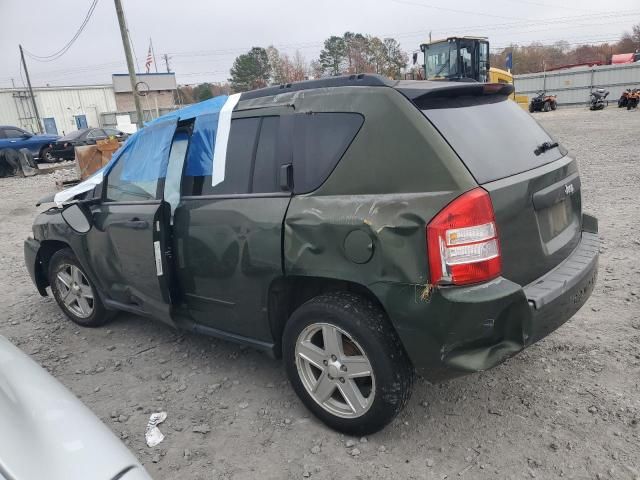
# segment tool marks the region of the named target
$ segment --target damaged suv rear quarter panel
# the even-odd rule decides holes
[[[323,185],[317,191],[292,197],[284,225],[284,266],[286,275],[320,277],[349,281],[365,287],[374,294],[390,316],[390,320],[406,346],[416,331],[422,332],[420,341],[429,342],[424,336],[426,322],[433,324],[428,330],[438,337],[440,329],[436,315],[430,318],[414,314],[416,308],[423,310],[428,306],[430,293],[426,238],[426,225],[445,205],[462,193],[478,185],[438,132],[402,94],[392,89],[368,89],[360,87],[355,95],[348,87],[330,95],[314,95],[312,91],[295,97],[296,112],[320,112],[324,111],[357,112],[365,116],[364,124],[338,165]],[[432,343],[436,351],[424,343],[420,349],[426,354],[438,356],[440,337]],[[412,305],[407,304],[407,298],[414,300]]]

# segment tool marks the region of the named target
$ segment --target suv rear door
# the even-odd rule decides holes
[[[494,208],[502,256],[503,276],[521,285],[526,285],[550,270],[567,257],[579,243],[581,236],[581,209],[580,180],[576,161],[527,113],[503,94],[496,94],[489,90],[478,96],[477,85],[475,94],[469,95],[462,89],[450,91],[447,95],[427,95],[416,102],[426,116],[449,143],[481,186],[490,194]]]
[[[253,338],[266,343],[273,342],[267,316],[269,287],[275,278],[282,276],[282,228],[291,193],[280,185],[280,168],[291,162],[288,136],[282,131],[280,113],[288,113],[288,108],[271,108],[262,110],[259,117],[255,112],[234,112],[229,135],[224,180],[213,187],[211,171],[198,167],[198,157],[202,155],[206,162],[211,162],[212,152],[197,152],[198,122],[206,122],[206,116],[197,118],[183,178],[181,199],[174,216],[175,245],[177,272],[183,300],[191,317],[201,326],[234,335]]]

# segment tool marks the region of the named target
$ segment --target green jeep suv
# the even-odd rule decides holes
[[[511,99],[511,85],[387,80],[374,75],[355,75],[288,84],[215,99],[163,116],[132,136],[108,165],[87,182],[55,196],[57,205],[38,216],[25,246],[25,262],[41,295],[50,290],[67,317],[80,325],[99,326],[119,309],[152,317],[176,327],[251,345],[283,360],[290,382],[304,404],[329,426],[354,435],[380,430],[403,408],[410,396],[415,370],[432,382],[491,368],[553,331],[576,313],[590,295],[596,280],[599,244],[596,218],[583,214],[577,161]]]

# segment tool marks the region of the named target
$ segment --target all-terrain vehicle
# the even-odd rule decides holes
[[[629,97],[632,91],[632,89],[625,89],[627,90],[623,91],[619,99],[618,100],[618,108],[623,108],[627,106]]]
[[[606,99],[610,92],[602,88],[598,88],[590,93],[589,109],[593,111],[597,110],[601,110],[608,106],[608,102]]]
[[[57,204],[34,219],[33,237],[25,241],[25,263],[41,295],[51,292],[64,313],[77,324],[89,327],[101,326],[119,309],[152,317],[176,327],[247,344],[282,358],[291,384],[305,405],[319,418],[335,429],[360,435],[377,431],[398,415],[410,397],[416,369],[432,382],[492,368],[556,329],[578,311],[592,292],[597,272],[599,244],[596,219],[582,212],[580,179],[576,160],[509,97],[512,85],[450,82],[392,81],[373,75],[353,75],[289,84],[214,99],[167,114],[130,137],[107,166],[86,181],[45,200]]]
[[[556,110],[557,106],[557,99],[555,95],[547,95],[545,91],[538,91],[537,95],[530,100],[529,107],[529,112],[548,112],[552,110]]]
[[[629,110],[637,108],[640,101],[640,89],[635,89],[631,90],[627,98],[627,103],[626,107],[628,111]]]

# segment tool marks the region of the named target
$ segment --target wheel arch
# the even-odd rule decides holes
[[[37,254],[35,268],[35,273],[36,285],[41,295],[46,296],[48,295],[45,288],[49,286],[48,270],[49,272],[49,262],[54,254],[59,251],[66,248],[71,249],[69,244],[59,240],[42,240]]]
[[[325,277],[307,276],[286,276],[275,279],[270,285],[268,295],[268,316],[270,328],[274,341],[274,354],[279,359],[282,354],[282,338],[285,326],[292,313],[300,306],[309,300],[324,293],[335,291],[348,291],[359,295],[372,301],[387,314],[386,310],[378,298],[367,286],[351,281]],[[395,329],[394,325],[390,322],[391,328]]]

